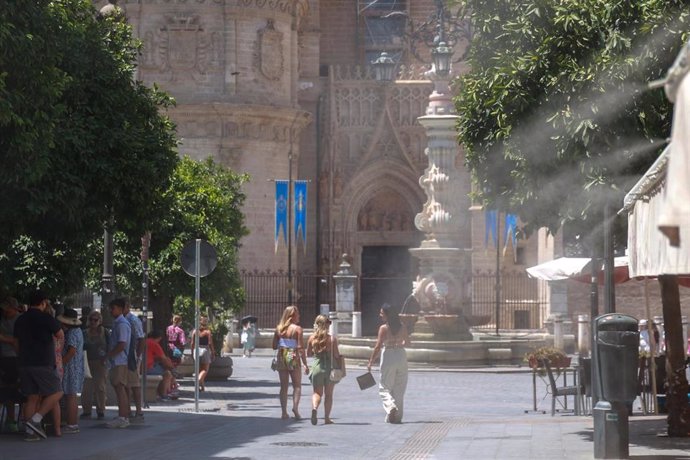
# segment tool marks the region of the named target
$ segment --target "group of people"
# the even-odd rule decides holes
[[[299,309],[295,306],[287,306],[274,332],[273,349],[277,351],[275,360],[280,382],[280,391],[281,419],[289,419],[288,404],[288,392],[291,381],[292,385],[292,411],[294,419],[298,420],[302,418],[299,411],[302,371],[309,376],[313,389],[310,421],[315,426],[318,422],[318,412],[322,399],[324,403],[324,424],[333,424],[331,417],[334,389],[337,382],[331,381],[331,371],[341,360],[337,338],[329,333],[330,319],[323,315],[317,316],[313,326],[313,334],[308,338],[306,350],[303,345],[303,330],[301,326]],[[404,396],[407,387],[408,371],[405,347],[410,343],[407,329],[400,319],[396,310],[385,303],[380,310],[379,315],[383,323],[379,328],[376,342],[367,366],[369,373],[377,357],[381,356],[379,391],[385,413],[385,422],[396,424],[403,422]],[[314,357],[310,367],[308,363],[307,357]]]
[[[86,313],[83,325],[75,309],[60,307],[56,309],[43,291],[37,290],[31,294],[26,311],[14,298],[8,298],[0,302],[2,317],[0,324],[0,382],[3,388],[17,388],[23,399],[23,418],[28,440],[38,440],[47,438],[46,425],[51,424],[53,436],[79,432],[78,420],[92,418],[94,405],[97,419],[105,418],[106,388],[108,380],[116,394],[118,415],[105,425],[110,428],[122,428],[145,421],[141,403],[141,357],[146,349],[146,376],[158,375],[162,377],[157,389],[160,401],[177,397],[173,370],[182,360],[186,339],[180,316],[176,315],[166,331],[167,351],[161,345],[164,336],[157,330],[145,337],[142,322],[132,311],[127,298],[116,298],[109,303],[108,309],[113,321],[110,329],[104,328],[102,313],[96,310]],[[299,309],[295,306],[287,306],[274,332],[273,347],[276,351],[275,365],[280,381],[281,418],[288,419],[288,389],[292,382],[292,416],[299,421],[302,417],[299,411],[302,373],[309,376],[312,385],[311,424],[318,424],[318,412],[323,399],[325,424],[332,424],[331,414],[335,384],[330,372],[341,360],[337,338],[329,333],[331,322],[324,314],[316,317],[313,331],[305,347]],[[367,367],[369,371],[377,358],[381,355],[381,375],[379,390],[388,423],[402,423],[403,403],[407,380],[407,365],[405,348],[409,343],[408,332],[394,309],[385,304],[380,311],[382,321],[374,348]],[[199,330],[191,333],[192,342],[199,335],[199,386],[202,391],[215,350],[207,318],[201,317]],[[7,404],[7,429],[17,431],[17,416],[14,412],[15,404]],[[80,393],[83,411],[79,417],[77,401]],[[61,424],[63,408],[66,424]],[[310,367],[306,357],[314,358]],[[246,357],[251,347],[244,347]],[[51,423],[44,423],[49,414]]]
[[[154,330],[145,337],[141,320],[132,312],[130,303],[124,298],[113,299],[108,306],[113,322],[111,329],[105,329],[101,312],[96,310],[87,313],[83,324],[76,310],[53,304],[43,291],[37,290],[30,295],[26,311],[14,298],[7,298],[0,302],[2,317],[0,324],[0,382],[5,390],[16,389],[16,402],[23,401],[23,417],[29,442],[47,438],[46,425],[52,425],[52,434],[57,437],[79,432],[78,420],[92,418],[94,404],[97,418],[104,419],[107,381],[112,385],[117,399],[118,416],[105,425],[111,428],[123,428],[132,423],[143,423],[141,373],[163,376],[157,388],[161,401],[176,396],[175,381],[172,373],[173,363],[160,345],[162,334]],[[7,404],[7,430],[18,431],[14,401]],[[146,370],[141,369],[144,347],[147,353]],[[81,393],[82,415],[78,414],[78,397]],[[136,411],[130,410],[132,401]],[[45,422],[50,413],[50,424]]]

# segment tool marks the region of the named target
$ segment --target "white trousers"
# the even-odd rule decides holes
[[[392,349],[384,348],[381,357],[381,376],[379,386],[379,393],[386,414],[390,414],[393,409],[397,409],[398,415],[398,421],[402,420],[404,405],[404,395],[406,390],[408,378],[408,369],[406,356],[406,352],[404,348],[394,348]]]

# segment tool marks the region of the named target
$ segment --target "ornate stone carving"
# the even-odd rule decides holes
[[[283,34],[275,29],[273,20],[268,18],[266,27],[258,31],[258,50],[257,54],[258,60],[258,66],[262,75],[269,80],[276,81],[280,79],[284,73],[283,40]]]
[[[165,16],[166,23],[160,30],[160,37],[158,45],[158,54],[161,58],[160,67],[160,72],[170,72],[173,82],[178,72],[184,72],[194,74],[205,74],[209,64],[211,43],[207,36],[203,32],[199,16],[180,12],[182,13],[169,14]],[[149,37],[154,38],[151,34]]]
[[[408,206],[405,200],[393,190],[384,190],[380,192],[359,211],[357,222],[358,222],[358,231],[407,231],[411,230],[411,214],[408,209]]]

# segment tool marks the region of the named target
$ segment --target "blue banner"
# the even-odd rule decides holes
[[[517,246],[517,216],[512,214],[505,214],[505,225],[504,240],[505,242],[504,247],[504,251],[507,247],[509,242],[513,244],[513,251]]]
[[[491,210],[485,209],[485,238],[484,243],[486,248],[489,243],[489,236],[493,237],[494,245],[498,248],[497,232],[498,234],[498,214],[496,210]]]
[[[306,220],[307,198],[307,180],[296,180],[294,183],[294,226],[295,242],[297,242],[301,236],[304,245],[305,253],[306,251]]]
[[[276,180],[275,185],[275,251],[277,252],[280,234],[282,233],[283,240],[287,246],[287,232],[288,224],[287,220],[288,192],[288,180]]]

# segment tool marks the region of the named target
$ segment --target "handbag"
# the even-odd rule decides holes
[[[337,383],[343,379],[346,375],[346,369],[344,356],[340,355],[337,366],[333,358],[333,346],[338,346],[333,343],[331,345],[331,358],[332,368],[329,375],[329,380],[333,383]]]
[[[277,371],[278,369],[278,362],[277,358],[279,349],[278,351],[277,349],[271,363],[271,368],[273,371]]]
[[[356,377],[357,382],[361,391],[369,388],[375,385],[377,383],[376,382],[371,372],[368,372],[364,374]]]
[[[178,347],[174,346],[173,345],[172,353],[172,357],[175,359],[181,359],[183,355],[183,353]]]

